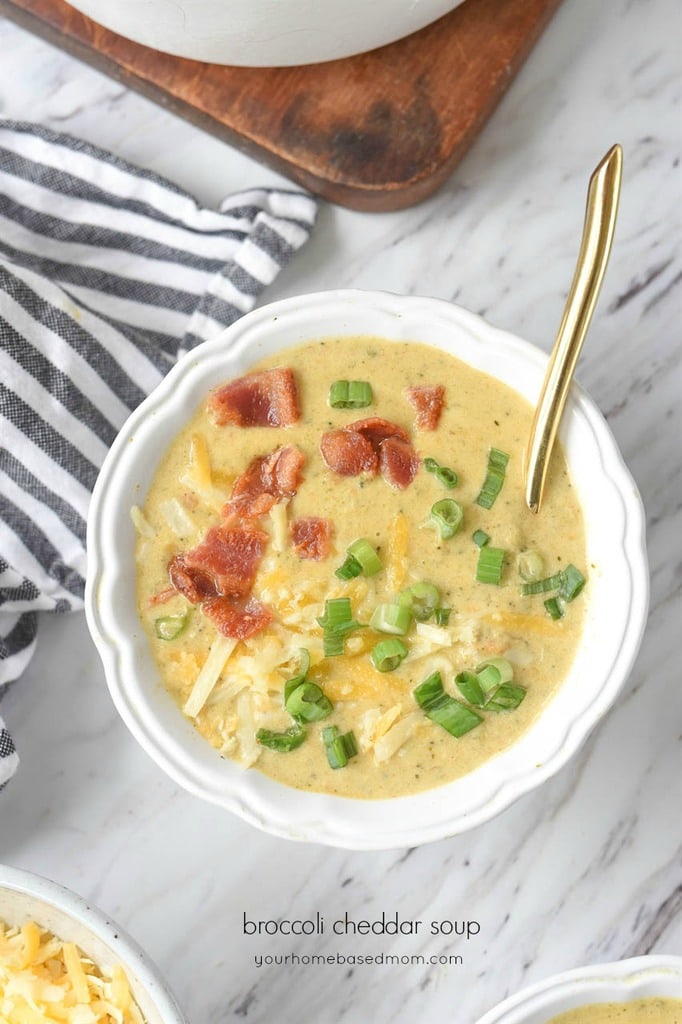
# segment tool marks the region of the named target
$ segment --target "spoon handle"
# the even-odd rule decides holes
[[[582,239],[575,272],[537,405],[529,439],[524,456],[525,501],[532,512],[537,513],[540,509],[552,448],[579,355],[596,305],[611,249],[615,226],[622,173],[622,150],[620,145],[613,145],[590,177]]]

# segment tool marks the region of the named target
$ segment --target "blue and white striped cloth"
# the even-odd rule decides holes
[[[39,611],[65,612],[81,608],[86,567],[85,526],[91,491],[103,458],[129,412],[152,390],[181,353],[215,334],[254,307],[261,292],[308,237],[316,216],[315,200],[301,192],[255,189],[230,196],[217,211],[201,208],[193,198],[169,182],[84,142],[35,125],[0,120],[0,697],[23,672],[34,651]],[[0,718],[0,789],[15,771],[18,759],[10,734]]]

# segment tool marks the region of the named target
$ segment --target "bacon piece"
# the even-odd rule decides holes
[[[252,636],[264,629],[272,620],[272,612],[253,596],[247,599],[224,596],[216,596],[204,601],[201,606],[202,610],[211,620],[222,635],[241,640]]]
[[[207,401],[207,406],[217,426],[231,424],[242,427],[257,426],[279,427],[292,425],[300,419],[300,411],[296,383],[292,370],[288,368],[276,368],[253,373],[232,381],[213,391]]]
[[[379,451],[379,468],[385,480],[393,487],[397,489],[405,489],[413,480],[419,468],[420,459],[410,443],[397,437],[389,437],[380,444]]]
[[[370,441],[361,434],[349,428],[327,431],[322,436],[319,447],[325,464],[334,472],[342,476],[356,476],[364,472],[372,476],[376,474],[378,466],[377,454]]]
[[[332,525],[329,520],[317,517],[301,517],[291,522],[291,534],[293,546],[301,559],[322,560],[328,557],[331,549]]]
[[[375,451],[384,440],[389,437],[398,437],[404,441],[409,441],[409,436],[406,430],[399,425],[379,417],[370,417],[347,425],[347,429],[360,434],[368,440]]]
[[[445,388],[441,385],[419,385],[409,387],[405,389],[406,398],[416,411],[415,422],[416,429],[422,431],[434,431],[438,426],[441,414],[445,404]]]
[[[268,540],[266,533],[251,526],[230,526],[223,524],[211,528],[198,546],[171,559],[168,567],[171,584],[192,603],[205,603],[206,599],[218,596],[243,596],[249,592],[253,584],[257,570]]]
[[[305,462],[305,455],[296,446],[287,446],[276,449],[268,455],[256,457],[235,482],[230,499],[223,508],[223,516],[235,515],[250,518],[256,518],[267,513],[278,501],[295,495],[301,480],[301,472]]]

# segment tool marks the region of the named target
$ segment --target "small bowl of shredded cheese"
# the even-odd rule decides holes
[[[0,866],[0,1020],[9,1024],[164,1024],[188,1024],[161,976],[144,952],[113,922],[74,893],[46,879],[14,868]]]

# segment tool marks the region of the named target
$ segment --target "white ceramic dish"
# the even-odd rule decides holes
[[[420,29],[458,6],[464,0],[414,0],[398,3],[390,0],[243,0],[133,0],[69,0],[72,6],[102,25],[134,41],[167,53],[213,63],[242,66],[287,66],[322,62],[358,54],[392,42]]]
[[[30,920],[50,931],[63,941],[74,943],[103,970],[109,972],[117,962],[124,968],[132,991],[147,1024],[188,1024],[162,977],[147,956],[118,925],[73,892],[37,875],[11,867],[0,865],[0,920],[16,928]]]
[[[507,999],[480,1018],[477,1024],[547,1024],[552,1018],[566,1011],[601,1002],[625,1002],[652,996],[682,999],[682,958],[671,956],[644,956],[616,962],[580,968],[554,976]]]
[[[481,824],[553,774],[571,757],[613,702],[628,675],[638,648],[647,615],[648,584],[642,503],[604,419],[587,395],[575,386],[562,425],[562,435],[578,496],[584,509],[590,570],[589,613],[581,646],[566,683],[538,721],[517,743],[465,778],[432,791],[393,800],[367,802],[298,791],[281,785],[255,771],[244,771],[210,747],[177,708],[160,683],[136,610],[134,549],[135,535],[129,512],[132,505],[142,502],[159,460],[181,424],[190,417],[213,385],[245,372],[253,362],[286,347],[324,336],[372,334],[395,340],[420,340],[447,350],[477,368],[503,380],[533,402],[538,394],[547,357],[530,345],[485,323],[479,317],[439,300],[357,291],[336,291],[298,297],[258,309],[184,358],[128,420],[108,455],[95,488],[88,523],[88,571],[86,609],[90,630],[103,660],[109,689],[119,712],[140,744],[173,779],[196,795],[231,810],[253,824],[281,836],[359,849],[411,846],[449,836]]]

